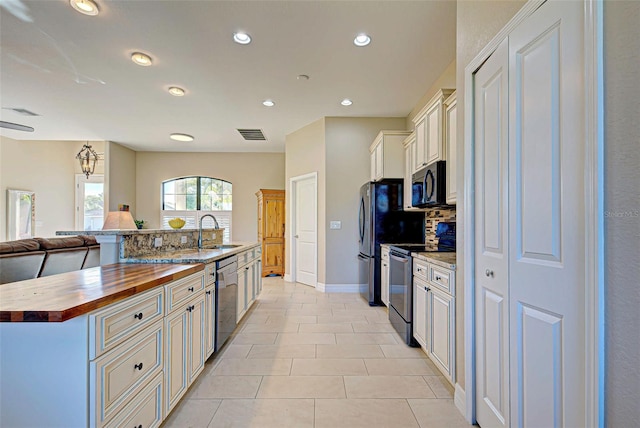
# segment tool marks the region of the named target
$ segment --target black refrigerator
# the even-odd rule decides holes
[[[381,251],[380,244],[387,243],[424,243],[425,229],[425,212],[404,212],[403,207],[403,179],[385,179],[380,181],[365,183],[360,190],[359,215],[359,253],[358,257],[359,271],[359,287],[361,296],[372,306],[381,305]]]

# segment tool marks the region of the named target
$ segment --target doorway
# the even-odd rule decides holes
[[[104,222],[104,175],[100,174],[95,174],[87,177],[83,174],[76,174],[75,183],[76,187],[75,198],[75,220],[76,230],[82,231],[101,230]]]
[[[318,255],[317,248],[317,172],[290,178],[290,202],[291,224],[289,236],[290,241],[291,281],[306,284],[316,288],[317,282],[317,259]]]

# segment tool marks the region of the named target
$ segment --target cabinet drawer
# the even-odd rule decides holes
[[[205,286],[209,286],[215,284],[216,276],[216,267],[215,263],[209,263],[205,265]]]
[[[129,404],[104,427],[107,428],[132,427],[138,427],[151,428],[160,426],[163,419],[163,408],[162,404],[163,390],[163,374],[161,371],[148,385],[143,388]]]
[[[418,278],[424,281],[428,281],[428,277],[429,265],[425,262],[418,260],[415,257],[413,260],[413,275]]]
[[[123,409],[137,394],[148,381],[157,374],[162,372],[163,364],[163,322],[159,321],[152,326],[90,364],[91,385],[90,392],[93,396],[92,419],[98,427],[102,426]]]
[[[89,359],[94,359],[126,340],[163,317],[163,306],[164,290],[162,286],[140,295],[109,306],[93,313],[89,316],[90,336]]]
[[[204,281],[204,271],[190,276],[166,285],[167,305],[167,313],[177,308],[181,305],[185,303],[199,292],[203,290],[205,286]]]
[[[429,265],[429,282],[435,287],[455,297],[455,290],[453,274],[451,271],[447,270],[434,265]]]

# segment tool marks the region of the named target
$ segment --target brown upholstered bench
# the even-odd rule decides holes
[[[14,241],[0,242],[0,284],[56,274],[76,270],[84,269],[100,265],[100,246],[93,236],[80,235],[73,237],[24,239]]]

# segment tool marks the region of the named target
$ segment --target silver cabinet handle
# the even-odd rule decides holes
[[[492,277],[494,276],[494,272],[491,270],[487,269],[485,272],[485,275],[488,277]]]

